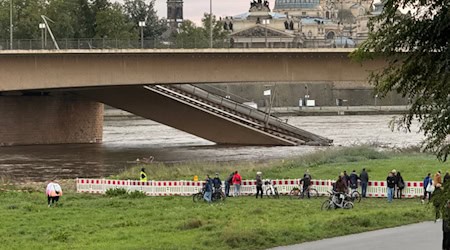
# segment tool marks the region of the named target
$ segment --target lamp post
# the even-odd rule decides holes
[[[139,21],[139,25],[141,34],[141,49],[145,48],[144,47],[144,35],[143,30],[146,25],[145,26],[145,21]]]
[[[210,48],[213,48],[213,29],[212,24],[213,26],[212,15],[212,0],[210,0]]]
[[[46,29],[45,23],[41,23],[40,22],[39,27],[41,30],[41,47],[43,50],[45,46],[44,45],[44,35],[45,27]]]
[[[13,49],[13,17],[12,19],[13,11],[13,0],[10,0],[10,49]]]

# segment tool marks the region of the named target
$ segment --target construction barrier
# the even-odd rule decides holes
[[[137,180],[121,180],[99,179],[93,179],[77,178],[76,183],[77,192],[82,193],[91,193],[104,194],[108,189],[123,188],[129,191],[141,191],[150,196],[189,196],[200,191],[203,185],[204,181],[155,181],[141,182]],[[387,197],[387,192],[386,181],[368,181],[367,197]],[[405,187],[403,190],[403,197],[408,198],[421,197],[424,192],[423,182],[405,182]],[[300,179],[272,180],[272,184],[276,187],[279,193],[286,195],[294,188],[299,187]],[[332,191],[333,180],[312,180],[312,186],[318,191],[320,195],[328,195],[328,191]],[[242,195],[252,195],[256,193],[256,181],[252,180],[243,180],[240,190]],[[230,188],[230,194],[233,194],[233,185]],[[264,192],[269,186],[263,185]],[[361,192],[360,186],[357,191]],[[226,186],[223,183],[222,187]]]

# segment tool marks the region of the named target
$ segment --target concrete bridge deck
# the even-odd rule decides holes
[[[381,60],[376,60],[360,64],[351,60],[348,56],[354,49],[149,49],[145,50],[135,49],[119,50],[38,50],[26,51],[10,50],[0,51],[0,92],[6,91],[64,89],[86,87],[156,84],[211,83],[265,83],[288,82],[308,82],[329,81],[341,86],[367,86],[366,80],[370,72],[379,68],[385,63]]]

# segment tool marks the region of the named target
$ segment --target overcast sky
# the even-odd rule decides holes
[[[250,0],[212,0],[213,8],[213,14],[219,17],[230,16],[237,15],[248,11],[250,6]],[[184,18],[199,23],[205,12],[209,12],[209,8],[210,0],[184,0]],[[166,0],[156,0],[155,5],[159,17],[166,17],[167,10],[166,9]],[[268,2],[270,2],[272,8],[274,3],[274,0]],[[124,0],[115,0],[121,2]],[[149,3],[149,0],[145,1]]]

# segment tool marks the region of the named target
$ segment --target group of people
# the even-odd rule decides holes
[[[230,197],[230,192],[232,185],[234,188],[234,196],[238,196],[241,194],[240,191],[240,187],[242,182],[242,178],[238,171],[233,171],[227,178],[224,183],[225,185],[225,195],[226,197]],[[207,202],[211,202],[212,193],[216,190],[221,190],[222,186],[222,182],[220,178],[218,173],[216,173],[214,178],[212,180],[209,175],[206,176],[205,183],[205,187],[204,185],[205,191],[204,198]]]
[[[428,173],[426,177],[424,178],[423,183],[424,193],[422,201],[423,202],[428,199],[428,201],[431,200],[432,194],[434,192],[442,187],[443,183],[444,183],[450,180],[450,176],[449,172],[446,172],[446,173],[442,179],[442,175],[441,171],[437,171],[432,178],[431,173]]]
[[[367,188],[369,180],[369,176],[368,173],[364,167],[359,175],[358,175],[354,169],[350,175],[347,174],[347,171],[344,171],[339,175],[337,180],[333,187],[333,191],[340,193],[348,193],[350,188],[351,192],[352,192],[358,189],[358,183],[362,184],[361,185],[361,195],[362,197],[366,197],[367,192]]]
[[[394,198],[401,199],[403,194],[403,190],[405,187],[405,183],[403,177],[402,177],[400,172],[397,172],[394,168],[393,170],[389,172],[386,180],[387,184],[387,192],[388,202],[392,202]]]

